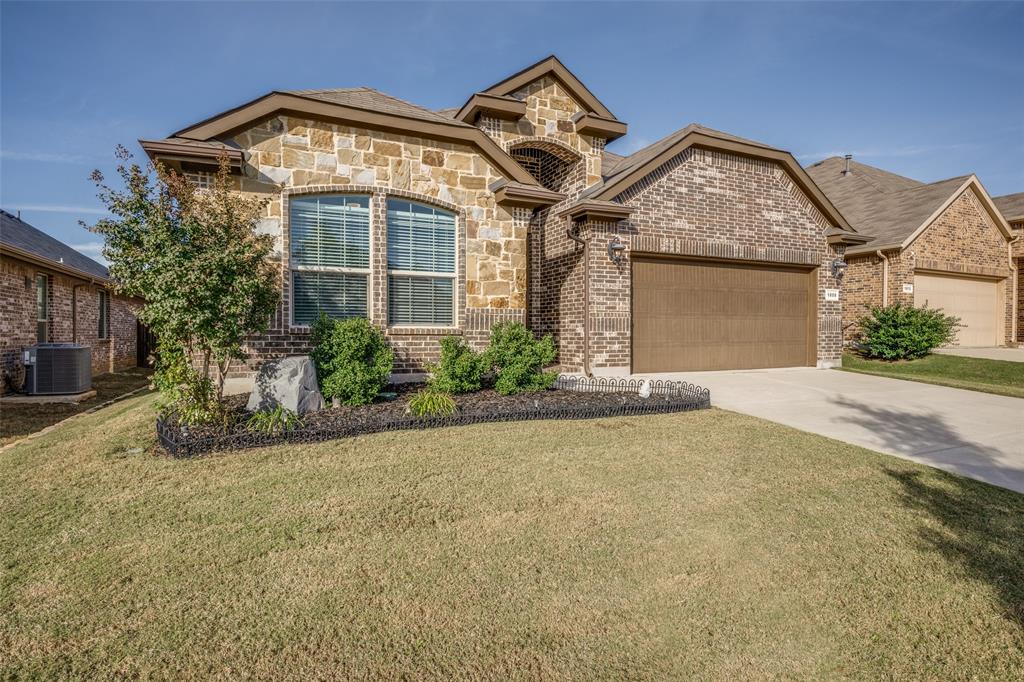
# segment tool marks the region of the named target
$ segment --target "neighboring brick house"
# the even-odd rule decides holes
[[[808,173],[859,233],[872,239],[847,250],[848,269],[845,279],[844,329],[847,341],[857,337],[857,320],[872,307],[901,302],[940,309],[961,319],[955,346],[990,346],[1015,345],[1017,337],[1017,272],[1012,260],[1011,229],[977,178],[971,174],[927,184],[844,158],[832,157],[808,167]]]
[[[0,210],[0,359],[3,376],[3,391],[21,389],[24,381],[22,349],[44,342],[71,342],[90,346],[93,375],[135,366],[137,362],[137,322],[133,302],[108,292],[109,277],[105,267],[9,213]]]
[[[1020,344],[1024,344],[1024,192],[992,198],[995,204],[1009,224],[1013,234],[1012,253],[1017,272],[1017,314],[1016,341]]]
[[[396,372],[418,373],[435,358],[440,337],[458,333],[480,348],[495,323],[514,319],[557,337],[563,369],[614,373],[676,369],[837,364],[841,354],[839,283],[832,270],[846,243],[862,242],[789,153],[694,125],[626,158],[605,151],[606,143],[626,134],[626,127],[556,58],[549,57],[473,95],[458,109],[431,111],[367,88],[274,92],[161,139],[139,141],[149,156],[200,179],[226,154],[242,191],[271,199],[260,230],[277,236],[283,297],[268,333],[248,343],[252,362],[235,370],[249,373],[263,359],[308,350],[308,323],[320,310],[336,316],[362,315],[383,329],[396,351]],[[661,310],[697,290],[699,303],[688,310]],[[677,330],[671,317],[694,321]]]

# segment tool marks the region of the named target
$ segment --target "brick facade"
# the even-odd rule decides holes
[[[99,296],[100,286],[5,255],[0,262],[0,358],[3,372],[3,390],[21,390],[25,378],[21,356],[22,349],[37,344],[36,275],[45,274],[48,279],[48,306],[47,341],[52,342],[72,342],[91,346],[93,375],[136,366],[137,322],[133,303],[122,297],[110,296],[109,339],[99,339]]]
[[[598,222],[570,226],[560,212],[601,181],[605,137],[576,133],[577,117],[594,111],[576,97],[581,93],[549,74],[517,87],[508,97],[522,102],[526,113],[515,121],[480,115],[474,124],[549,190],[565,195],[557,205],[534,209],[498,205],[490,186],[505,177],[474,146],[279,113],[261,118],[220,140],[243,152],[238,190],[270,199],[260,231],[276,236],[282,299],[266,334],[248,341],[249,360],[233,368],[232,375],[249,375],[265,359],[309,351],[309,330],[291,323],[288,203],[298,195],[353,193],[371,197],[371,253],[368,316],[395,348],[397,373],[419,373],[437,358],[439,339],[448,334],[463,335],[475,348],[486,345],[490,327],[499,321],[523,320],[536,332],[555,335],[563,369],[576,371],[582,367],[584,330],[590,329],[592,365],[597,370],[620,373],[630,371],[631,333],[630,250],[795,264],[818,271],[819,289],[838,287],[826,267],[841,252],[828,245],[823,232],[830,225],[777,163],[694,149],[668,162],[617,200],[637,208],[631,220],[619,224]],[[389,196],[404,197],[456,213],[458,232],[455,323],[445,328],[394,328],[388,326],[385,204]],[[840,304],[818,301],[818,364],[836,363],[840,356]],[[616,236],[626,243],[625,261],[616,266],[607,259],[607,241]],[[584,264],[584,248],[566,233],[569,228],[588,245],[589,264]],[[584,305],[586,289],[590,296],[588,322]]]
[[[635,210],[629,219],[621,222],[592,222],[573,226],[590,247],[590,365],[595,373],[624,374],[631,370],[631,253],[642,253],[800,265],[818,270],[817,360],[822,367],[839,363],[841,355],[841,302],[825,302],[824,289],[842,287],[831,275],[830,264],[842,251],[828,245],[823,233],[829,224],[776,163],[692,148],[664,164],[617,199]],[[583,280],[582,249],[565,234],[565,225],[555,222],[544,236],[545,280],[533,300],[541,311],[530,316],[540,331],[555,331],[560,336],[563,368],[579,370],[583,362]],[[626,246],[621,263],[614,263],[607,255],[607,243],[616,237]]]
[[[846,304],[843,313],[844,336],[847,341],[854,339],[858,333],[857,320],[875,306],[881,306],[884,302],[914,304],[914,294],[904,292],[904,284],[912,285],[917,271],[944,272],[999,279],[1004,308],[1003,329],[1006,344],[1013,344],[1013,316],[1020,313],[1014,309],[1014,289],[1017,285],[1011,275],[1006,239],[990,216],[979,203],[980,199],[972,188],[967,188],[915,239],[904,249],[884,253],[888,263],[888,297],[883,299],[883,261],[874,253],[851,255],[845,283]]]

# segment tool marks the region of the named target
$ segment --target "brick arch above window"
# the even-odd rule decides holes
[[[564,191],[565,185],[573,170],[583,159],[582,155],[566,146],[548,139],[521,139],[509,144],[508,154],[524,168],[546,189],[557,192]]]

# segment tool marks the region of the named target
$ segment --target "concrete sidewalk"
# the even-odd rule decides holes
[[[1024,399],[839,371],[837,370],[795,369],[721,372],[695,372],[643,375],[691,382],[711,389],[712,405],[762,418],[943,469],[1024,493]]]
[[[955,355],[957,356],[1017,362],[1024,362],[1024,348],[1003,348],[993,347],[991,348],[950,348],[938,349],[933,352],[938,354]]]

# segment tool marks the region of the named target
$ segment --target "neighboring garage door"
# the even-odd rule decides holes
[[[637,373],[679,371],[804,366],[815,364],[816,281],[812,270],[774,266],[634,257],[632,265],[633,290],[632,370]]]
[[[998,283],[990,280],[980,280],[954,276],[915,274],[914,279],[914,299],[916,307],[926,305],[931,308],[941,308],[945,313],[959,317],[962,325],[957,334],[957,344],[962,347],[999,345],[999,300]]]

